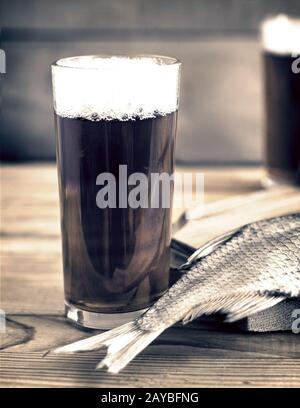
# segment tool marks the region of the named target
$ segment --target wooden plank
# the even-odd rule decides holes
[[[0,354],[1,362],[1,379],[0,386],[74,386],[113,387],[132,386],[141,387],[166,385],[171,387],[184,386],[210,387],[215,386],[296,386],[300,384],[300,353],[297,336],[281,334],[265,334],[262,341],[262,335],[242,334],[231,326],[227,326],[214,323],[195,323],[184,328],[180,327],[171,328],[161,336],[117,376],[112,376],[103,371],[95,372],[94,367],[104,355],[104,351],[72,355],[57,356],[51,353],[44,357],[45,351],[69,341],[74,341],[89,335],[67,323],[62,316],[13,315],[9,317],[8,326],[18,326],[22,330],[35,328],[22,344],[17,337],[15,343],[7,344]]]
[[[298,335],[282,333],[251,334],[242,332],[237,325],[229,325],[216,320],[208,320],[198,320],[184,327],[180,324],[166,331],[155,341],[154,346],[160,345],[170,349],[169,354],[176,355],[177,347],[187,352],[190,347],[195,348],[194,352],[202,356],[212,357],[216,354],[223,358],[243,357],[262,358],[291,358],[300,359],[300,349]],[[72,342],[97,333],[93,330],[83,330],[70,323],[61,315],[32,314],[9,314],[7,325],[7,334],[1,335],[4,343],[0,346],[4,353],[10,353],[39,352],[43,354],[49,350],[67,343]],[[17,329],[15,340],[12,336],[15,329]]]
[[[108,375],[102,371],[94,371],[95,366],[103,354],[99,353],[92,353],[88,355],[64,356],[48,355],[43,358],[40,353],[24,353],[20,354],[8,353],[1,355],[1,363],[3,368],[1,372],[1,386],[12,387],[18,386],[25,387],[132,387],[205,387],[299,387],[300,381],[300,372],[299,361],[288,359],[255,359],[243,358],[227,359],[221,358],[217,355],[213,358],[200,357],[194,354],[194,349],[190,348],[190,354],[180,352],[180,349],[176,348],[176,357],[166,354],[167,348],[159,348],[156,353],[151,353],[149,350],[138,356],[126,369],[116,376]]]

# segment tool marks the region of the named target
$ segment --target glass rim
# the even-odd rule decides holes
[[[85,55],[79,55],[68,57],[61,58],[54,61],[51,65],[51,67],[55,67],[69,69],[90,70],[94,70],[96,71],[102,69],[94,66],[79,66],[65,65],[61,63],[64,61],[68,61],[82,58],[95,57],[100,59],[117,58],[142,59],[154,59],[161,60],[163,63],[159,65],[166,66],[177,66],[175,65],[181,66],[182,62],[178,59],[173,57],[156,54],[89,54]]]
[[[300,15],[298,14],[292,14],[281,12],[283,13],[277,12],[279,13],[274,13],[270,12],[272,13],[267,13],[261,21],[261,25],[266,22],[270,20],[274,20],[278,18],[279,17],[285,17],[289,20],[293,22],[300,22]]]

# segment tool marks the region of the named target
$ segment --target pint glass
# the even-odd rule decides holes
[[[168,289],[171,230],[171,213],[173,186],[172,179],[179,92],[180,62],[173,58],[158,56],[132,56],[83,56],[60,59],[52,65],[52,71],[61,221],[62,246],[66,315],[80,325],[95,328],[110,328],[130,320],[147,308]],[[159,193],[163,188],[160,175],[170,176],[168,204],[163,203]]]

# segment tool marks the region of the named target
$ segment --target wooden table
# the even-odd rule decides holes
[[[63,290],[58,200],[56,170],[54,165],[26,165],[2,166],[2,255],[1,306],[7,317],[6,332],[1,335],[1,387],[74,386],[78,387],[143,386],[196,386],[200,387],[271,386],[300,386],[300,347],[299,336],[288,333],[253,334],[240,332],[235,326],[198,322],[186,327],[174,327],[162,335],[118,375],[112,376],[103,371],[94,371],[94,367],[104,353],[86,353],[74,356],[49,354],[43,358],[44,352],[56,346],[82,338],[88,334],[66,321],[63,315]],[[261,169],[252,168],[210,168],[194,169],[187,171],[203,171],[205,175],[205,201],[209,202],[229,196],[251,192],[260,188]],[[228,227],[220,213],[213,229],[207,220],[195,220],[192,235],[186,226],[176,233],[178,237],[196,245],[208,239],[211,234]],[[300,199],[290,203],[290,209],[299,209]],[[180,209],[174,213],[174,219],[178,218]],[[178,166],[179,171],[187,170]]]

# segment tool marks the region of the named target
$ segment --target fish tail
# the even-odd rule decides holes
[[[107,366],[108,371],[112,373],[117,373],[121,370],[138,354],[154,340],[165,328],[153,331],[144,331],[137,326],[135,322],[130,322],[116,328],[92,337],[78,341],[54,350],[55,353],[72,353],[91,350],[98,350],[104,347],[108,348],[105,358],[96,366],[96,370]]]
[[[70,353],[70,354],[78,352],[90,351],[99,350],[105,346],[107,340],[119,335],[123,333],[126,333],[131,326],[133,322],[130,322],[111,330],[103,332],[103,333],[86,338],[57,348],[52,351],[57,354],[64,353]]]
[[[108,372],[116,374],[126,366],[132,359],[149,345],[155,338],[159,336],[164,329],[161,329],[153,331],[145,331],[140,329],[132,322],[132,326],[128,328],[127,332],[107,339],[106,343],[107,349],[107,353],[105,357],[96,367],[98,369],[105,367],[107,368]]]

